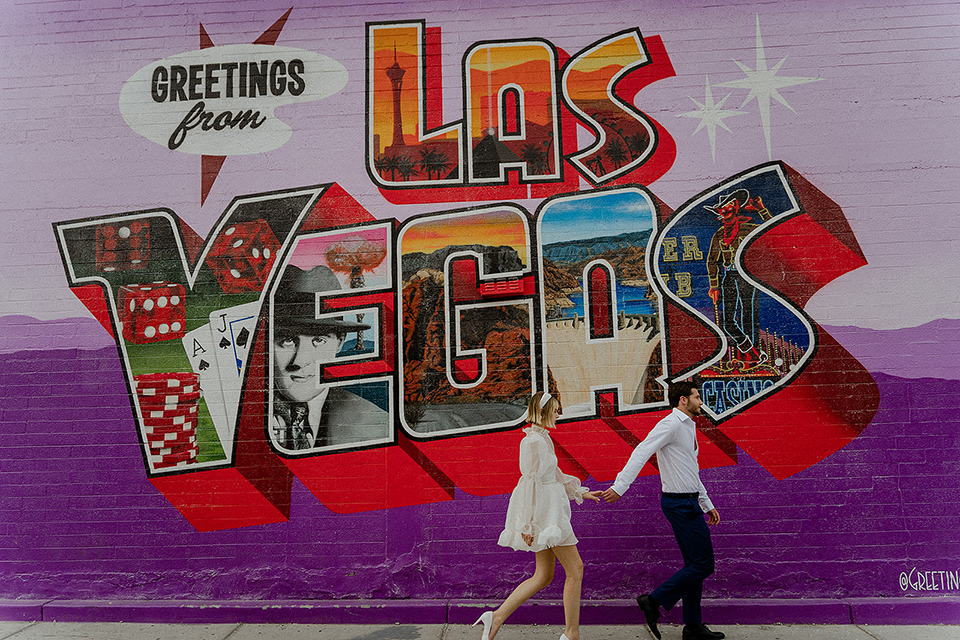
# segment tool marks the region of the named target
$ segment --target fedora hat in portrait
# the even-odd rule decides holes
[[[305,270],[291,264],[285,269],[274,294],[273,319],[277,326],[300,330],[314,330],[320,328],[335,328],[346,332],[370,329],[370,325],[348,320],[344,320],[343,316],[316,317],[317,307],[316,302],[317,294],[342,291],[342,287],[334,272],[328,267],[321,265]]]

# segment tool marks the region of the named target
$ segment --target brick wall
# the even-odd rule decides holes
[[[816,2],[643,3],[610,1],[586,4],[426,3],[336,5],[262,2],[10,3],[2,11],[4,236],[0,241],[2,392],[0,598],[112,600],[497,600],[528,573],[533,557],[496,546],[517,464],[526,397],[545,388],[561,398],[565,410],[555,437],[561,468],[599,489],[610,485],[635,444],[666,414],[665,384],[696,374],[701,378],[709,415],[698,422],[702,478],[724,520],[713,532],[719,562],[706,594],[717,601],[938,597],[949,603],[960,593],[960,542],[949,519],[957,502],[958,289],[956,200],[958,111],[953,93],[960,13],[949,3]],[[574,506],[573,523],[586,564],[585,601],[627,600],[669,575],[681,559],[657,503],[657,470],[648,464],[628,494],[614,506]],[[327,399],[325,437],[297,450],[283,416],[294,370]],[[320,364],[282,359],[319,334],[306,325],[339,325],[344,346]],[[300,299],[287,289],[292,274],[312,271],[313,276]],[[716,211],[731,202],[738,211],[725,221]],[[560,598],[559,580],[541,597]]]

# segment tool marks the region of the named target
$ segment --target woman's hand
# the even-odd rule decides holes
[[[590,491],[583,494],[583,497],[594,501],[599,503],[603,492],[599,490],[594,491]]]

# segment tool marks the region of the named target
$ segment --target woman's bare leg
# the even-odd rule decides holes
[[[552,549],[564,570],[566,576],[564,585],[563,596],[565,619],[565,634],[569,640],[579,640],[579,625],[582,579],[584,571],[583,563],[576,546],[568,546],[556,547]]]
[[[550,584],[553,580],[556,557],[553,549],[546,549],[536,553],[536,565],[534,574],[515,588],[499,608],[494,611],[489,638],[493,640],[500,627],[511,614],[532,596]]]

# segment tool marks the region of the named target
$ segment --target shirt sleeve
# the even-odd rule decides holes
[[[643,466],[652,455],[667,443],[671,442],[674,436],[674,429],[670,420],[663,420],[656,425],[642,442],[635,448],[627,462],[617,477],[611,488],[621,497],[626,492],[637,477]]]
[[[581,486],[581,481],[577,477],[563,473],[558,468],[556,472],[556,477],[557,481],[563,484],[568,499],[574,500],[579,504],[583,504],[583,495],[590,490],[588,488]]]
[[[528,436],[521,441],[519,461],[521,476],[526,477],[534,477],[538,475],[540,470],[541,451],[537,441],[540,439]]]
[[[706,513],[714,509],[713,504],[708,495],[704,485],[698,478],[699,486],[699,494],[698,501],[702,511]]]

